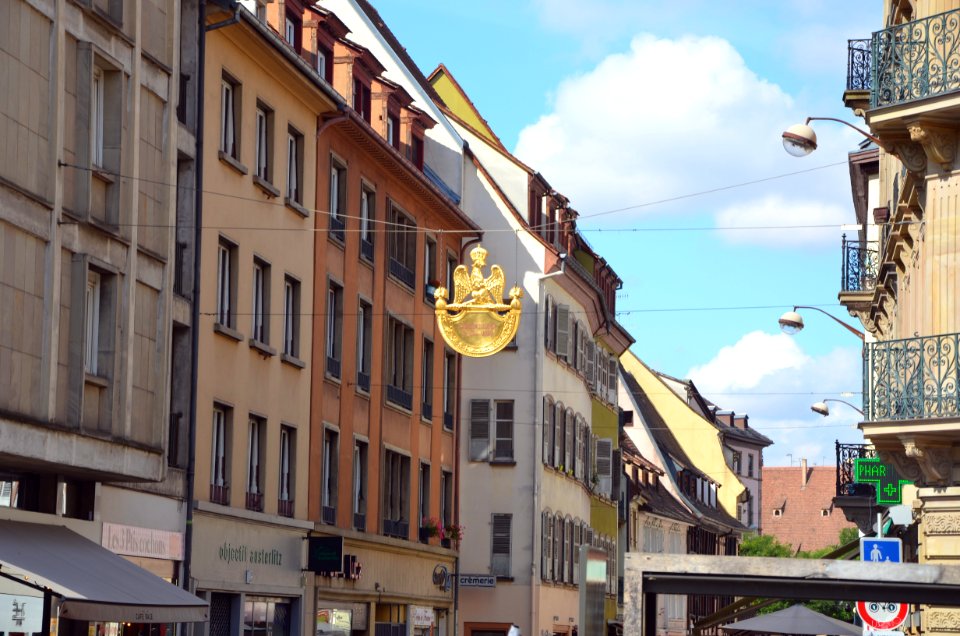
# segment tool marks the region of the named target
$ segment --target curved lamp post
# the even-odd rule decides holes
[[[794,306],[793,310],[783,313],[778,321],[783,332],[793,336],[804,328],[804,322],[802,316],[795,310],[800,309],[808,309],[817,311],[827,316],[855,335],[861,340],[864,340],[864,333],[860,331],[829,313],[817,307],[811,306]]]
[[[845,404],[858,412],[861,416],[864,415],[863,410],[844,400],[836,399],[826,398],[821,401],[812,404],[810,408],[814,412],[824,416],[829,416],[830,412],[826,402],[837,402]]]
[[[821,120],[838,122],[852,128],[885,150],[887,150],[887,146],[879,138],[844,120],[828,117],[808,117],[803,124],[795,124],[782,133],[782,139],[785,150],[794,157],[802,157],[808,155],[817,148],[817,140],[816,133],[809,125],[810,121]]]

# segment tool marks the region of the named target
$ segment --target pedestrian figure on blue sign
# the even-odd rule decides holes
[[[873,542],[873,546],[870,552],[870,560],[873,562],[882,562],[882,554],[878,544]],[[889,562],[889,557],[887,557],[887,561]]]

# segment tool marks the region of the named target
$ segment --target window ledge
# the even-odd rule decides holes
[[[280,196],[280,191],[267,180],[255,174],[252,178],[254,184],[262,190],[270,197],[275,198]]]
[[[385,404],[386,407],[390,408],[406,415],[412,415],[413,411],[393,401],[388,398],[384,398]]]
[[[108,388],[110,383],[109,378],[87,372],[85,375],[84,380],[86,384],[94,385],[103,388]]]
[[[262,355],[266,357],[271,357],[277,354],[277,350],[258,340],[252,338],[248,341],[251,349],[255,349]]]
[[[220,161],[224,163],[242,175],[248,175],[248,169],[235,158],[229,155],[223,151],[219,149],[218,154]]]
[[[289,208],[304,218],[309,218],[310,214],[309,210],[308,210],[294,200],[293,200],[288,197],[284,197],[284,204]]]
[[[495,466],[516,466],[517,463],[515,459],[494,459],[489,461],[489,464]]]
[[[109,184],[113,184],[116,182],[116,178],[114,174],[100,167],[95,166],[91,168],[91,172],[94,177],[103,182]]]
[[[304,369],[306,365],[305,362],[294,356],[284,353],[279,356],[282,362],[295,367],[299,369]]]
[[[223,335],[236,341],[241,343],[244,339],[244,336],[236,330],[226,325],[224,325],[216,321],[213,326],[214,332]]]
[[[325,371],[324,375],[324,379],[338,386],[342,386],[342,379],[337,376]]]

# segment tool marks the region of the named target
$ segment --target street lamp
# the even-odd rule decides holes
[[[793,310],[783,313],[778,321],[782,331],[789,335],[793,335],[804,329],[804,322],[802,317],[796,310],[800,308],[814,310],[819,312],[827,316],[858,337],[859,339],[864,340],[864,333],[860,331],[829,313],[817,307],[811,306],[794,306]]]
[[[843,120],[829,117],[808,117],[804,123],[792,125],[782,133],[782,140],[785,150],[794,157],[802,157],[808,155],[817,148],[817,137],[813,129],[809,126],[809,122],[816,120],[824,120],[838,122],[852,128],[882,148],[887,149],[886,145],[877,137]]]
[[[812,404],[810,408],[814,412],[824,416],[828,416],[830,412],[826,402],[839,402],[851,407],[863,416],[864,414],[863,410],[844,400],[836,399],[826,398],[821,401]]]

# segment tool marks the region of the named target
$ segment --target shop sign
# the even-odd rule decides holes
[[[496,587],[496,576],[484,574],[465,574],[461,573],[459,576],[459,583],[460,587]]]
[[[40,633],[42,628],[43,598],[38,597],[4,594],[0,594],[0,632],[11,633]]]
[[[411,605],[409,611],[410,623],[415,627],[429,627],[433,625],[435,620],[435,613],[433,607],[427,607]]]
[[[316,574],[330,576],[343,573],[343,537],[336,536],[330,537],[316,537],[310,536],[308,540],[308,570]]]
[[[877,503],[881,505],[896,505],[902,502],[902,487],[913,482],[901,478],[892,465],[883,463],[879,458],[857,458],[853,461],[855,465],[854,482],[860,483],[874,484]]]
[[[179,561],[183,559],[183,533],[108,523],[103,523],[101,546],[117,554]]]
[[[263,565],[282,566],[282,554],[280,550],[276,549],[266,549],[234,544],[225,541],[218,549],[218,555],[219,559],[228,563],[246,563],[258,565]]]

